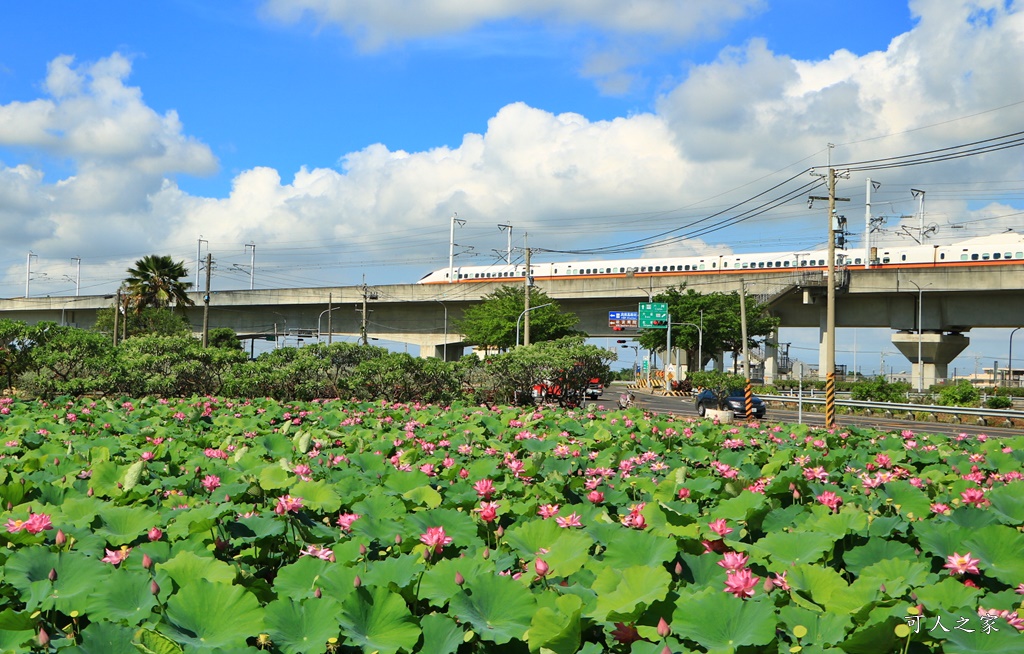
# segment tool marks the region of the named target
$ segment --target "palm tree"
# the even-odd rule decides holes
[[[184,265],[184,261],[176,262],[169,256],[149,255],[135,262],[135,267],[127,270],[130,276],[125,279],[124,283],[130,304],[134,306],[135,312],[140,313],[144,307],[150,306],[159,308],[174,305],[178,307],[194,305],[194,301],[188,297],[187,292],[193,284],[181,280],[189,274]]]

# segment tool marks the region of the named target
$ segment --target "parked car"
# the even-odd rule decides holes
[[[732,389],[726,399],[729,408],[737,418],[745,418],[746,414],[744,389]],[[695,407],[698,414],[703,417],[707,409],[718,409],[717,400],[710,389],[702,389],[695,397]],[[762,419],[766,416],[767,404],[757,396],[752,396],[753,415],[758,419]]]

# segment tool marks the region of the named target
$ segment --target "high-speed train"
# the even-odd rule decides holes
[[[535,280],[554,279],[604,278],[634,276],[680,276],[715,273],[728,274],[744,274],[823,269],[827,267],[827,250],[802,251],[611,260],[531,263],[531,274]],[[1019,264],[1024,263],[1024,234],[1008,231],[1000,234],[978,237],[946,245],[923,244],[897,245],[871,248],[869,260],[865,263],[864,250],[836,250],[836,265],[877,269]],[[451,281],[449,268],[433,271],[419,280],[419,284],[476,283],[523,279],[526,265],[501,263],[487,266],[456,266]]]

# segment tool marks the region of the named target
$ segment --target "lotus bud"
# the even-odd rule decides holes
[[[142,567],[147,570],[151,568],[153,564],[151,557],[147,554],[143,554],[142,563]]]
[[[657,632],[660,637],[664,638],[670,635],[671,631],[670,627],[662,616],[659,620],[657,627]]]
[[[322,596],[322,591],[318,586],[315,590],[314,595],[319,600]]]
[[[461,572],[456,571],[454,579],[456,584],[461,587],[465,582],[465,580]]]
[[[770,577],[766,577],[763,584],[763,588],[766,593],[771,591],[775,585],[773,581]]]
[[[489,559],[490,553],[490,549],[485,547],[482,553],[482,558],[485,560]]]
[[[37,637],[37,641],[41,647],[47,647],[50,641],[50,637],[44,628],[40,627]]]
[[[399,546],[402,542],[402,537],[400,534],[396,534],[395,539],[395,544]]]
[[[880,585],[879,590],[882,594],[886,593],[886,587],[884,583]]]
[[[354,577],[353,581],[353,585],[356,589],[357,588],[361,587],[361,579],[358,575]]]
[[[499,525],[495,531],[495,535],[499,538],[503,537],[504,531],[503,527]]]
[[[87,492],[87,496],[91,498],[94,494],[94,489],[91,487],[90,487]]]
[[[366,555],[368,550],[364,544],[360,544],[359,548],[359,552],[361,556],[365,556]]]
[[[51,569],[48,574],[48,578],[51,583],[56,581],[58,578],[58,574],[54,568],[51,568]]]
[[[153,596],[158,595],[160,591],[160,588],[156,580],[152,580],[150,586],[150,591]]]
[[[666,645],[663,649],[661,653],[662,654],[672,654],[672,652],[670,648]]]
[[[147,535],[150,541],[156,541],[161,539],[163,534],[162,530],[157,527],[152,527],[149,531]]]
[[[679,576],[681,575],[683,571],[683,567],[681,563],[677,561],[676,565],[674,570],[676,575]]]
[[[117,482],[116,485],[117,488],[119,489],[123,489],[123,485],[121,482]]]
[[[549,570],[549,565],[542,559],[539,558],[535,560],[534,568],[535,567],[536,574],[540,577],[546,576]]]
[[[58,530],[55,539],[55,544],[59,547],[63,547],[67,541],[67,537],[62,530]]]
[[[53,464],[55,466],[59,466],[60,461],[59,458],[54,457]]]

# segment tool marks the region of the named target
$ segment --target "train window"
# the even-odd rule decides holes
[[[854,259],[854,264],[856,265],[860,265],[862,262],[861,257],[860,259],[859,257]]]
[[[781,267],[781,262],[777,261],[775,263],[775,267]]]
[[[882,262],[883,264],[887,264],[890,263],[890,258],[888,257],[883,257]]]
[[[904,254],[902,255],[901,256],[901,261],[905,261],[907,260],[907,256],[908,255]]]
[[[818,263],[818,265],[822,266],[825,265],[825,260],[821,259],[820,259]]]
[[[1001,258],[1001,254],[997,252],[998,253],[994,253],[992,256],[993,259],[999,259]]]
[[[800,266],[807,266],[807,261],[805,260],[801,260],[799,263]]]
[[[699,266],[700,271],[705,269],[705,264],[701,263]]]
[[[1005,252],[1003,256],[1004,259],[1008,259],[1012,258],[1012,253],[1008,252]]]
[[[944,260],[945,258],[945,254],[943,251],[941,254],[940,252],[939,258],[940,260]]]
[[[1018,252],[1015,252],[1014,258],[1021,259],[1019,258],[1024,258],[1024,252]]]
[[[711,265],[712,269],[715,269],[717,264],[714,262],[713,261]]]
[[[745,262],[742,263],[742,268],[745,269],[749,268],[748,267],[748,264]]]
[[[983,253],[982,256],[982,260],[988,260],[990,259],[990,255],[987,253]]]
[[[790,261],[787,260],[783,262],[784,267],[789,267],[790,265]]]
[[[962,261],[966,261],[969,259],[969,255],[965,253],[966,254],[961,254],[961,259]]]
[[[971,260],[975,261],[979,259],[979,255],[975,253],[971,255]]]
[[[769,261],[768,263],[767,261],[767,267],[769,268],[773,267],[773,263]]]
[[[760,268],[764,268],[765,266],[764,262],[758,262],[757,267]]]

